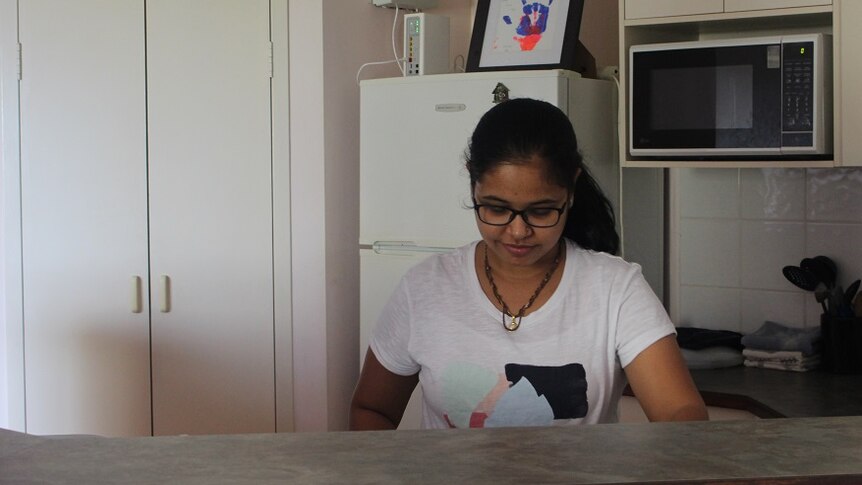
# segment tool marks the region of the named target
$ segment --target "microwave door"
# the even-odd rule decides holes
[[[781,57],[780,44],[771,44],[705,47],[633,52],[631,150],[633,155],[700,156],[770,155],[781,153]]]

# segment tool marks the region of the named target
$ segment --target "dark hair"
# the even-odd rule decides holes
[[[485,173],[503,163],[514,164],[528,163],[535,157],[545,161],[548,180],[565,188],[573,198],[573,205],[568,214],[563,234],[583,248],[617,254],[619,247],[619,237],[616,231],[613,207],[585,166],[579,152],[576,137],[570,120],[559,108],[547,102],[521,97],[500,103],[484,114],[473,132],[465,157],[472,190]],[[576,178],[579,168],[582,172]]]

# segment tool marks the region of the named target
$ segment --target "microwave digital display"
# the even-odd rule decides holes
[[[827,154],[831,151],[831,89],[828,36],[820,34],[778,37],[633,46],[630,51],[629,106],[629,147],[631,155],[647,157],[772,157]]]

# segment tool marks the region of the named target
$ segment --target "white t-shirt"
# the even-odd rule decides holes
[[[567,254],[561,282],[547,302],[522,319],[520,328],[512,333],[502,327],[502,314],[483,293],[473,262],[477,241],[448,253],[430,257],[408,271],[383,310],[369,345],[383,366],[398,375],[418,374],[424,395],[422,428],[525,426],[617,422],[617,405],[626,382],[623,370],[638,354],[659,339],[675,332],[672,322],[641,274],[640,267],[609,254],[585,250],[567,239]]]

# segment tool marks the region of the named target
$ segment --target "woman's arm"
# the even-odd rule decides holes
[[[657,341],[643,351],[624,369],[633,392],[637,398],[650,421],[669,421],[708,420],[707,410],[686,366],[673,335],[669,335]]]
[[[403,376],[391,372],[384,367],[369,348],[367,352],[362,371],[350,405],[349,430],[375,430],[396,429],[401,420],[405,409],[418,381],[418,374]]]

